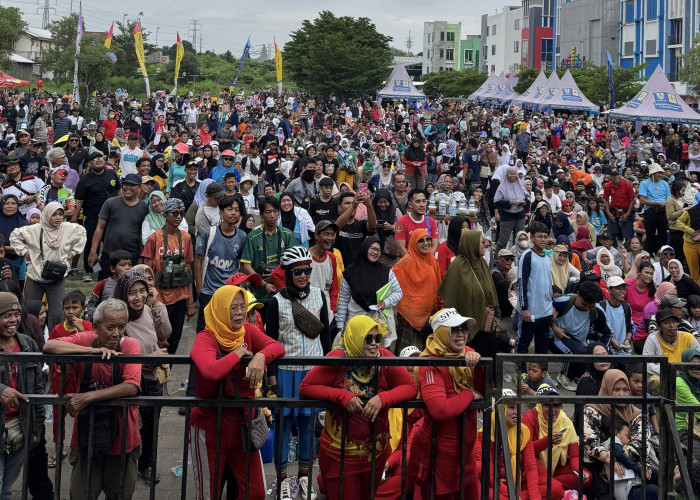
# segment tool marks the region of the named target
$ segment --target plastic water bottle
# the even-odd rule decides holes
[[[470,209],[474,209],[475,207],[474,196],[471,196],[469,200],[469,207]]]
[[[173,269],[173,261],[171,260],[169,260],[167,264],[165,269],[166,273],[172,273]]]
[[[186,388],[188,384],[188,379],[185,379],[182,383],[181,381],[180,387],[182,388]]]
[[[450,204],[449,207],[449,214],[452,218],[453,217],[457,215],[457,204],[456,200],[452,199]]]

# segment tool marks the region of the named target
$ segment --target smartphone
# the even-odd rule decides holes
[[[566,433],[568,429],[568,427],[564,427],[566,428],[562,429],[559,431],[558,432],[562,434]]]
[[[366,194],[368,193],[368,185],[365,183],[361,183],[358,189],[358,191],[359,193]]]
[[[378,220],[376,221],[378,225],[382,225],[386,223],[386,221],[382,220]]]
[[[99,262],[99,260],[93,267],[93,271],[99,273],[101,270],[101,266]]]

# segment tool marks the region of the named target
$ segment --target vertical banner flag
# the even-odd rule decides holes
[[[144,51],[142,29],[140,21],[139,21],[133,30],[134,37],[135,43],[135,49],[136,55],[140,65],[146,88],[147,100],[150,96],[150,87],[149,80],[145,63],[145,56]]]
[[[104,47],[109,50],[111,48],[111,44],[113,36],[113,29],[114,23],[111,24],[106,40],[105,38]]]
[[[232,93],[234,89],[237,79],[243,67],[244,62],[248,56],[251,48],[250,40],[249,37],[244,48],[239,67],[233,79],[230,83],[230,92]]]
[[[178,31],[177,33],[176,55],[175,57],[174,80],[174,87],[173,94],[177,96],[177,84],[178,80],[181,61],[183,57],[184,53],[184,48]]]
[[[614,109],[615,105],[614,91],[613,78],[613,63],[611,55],[608,50],[607,52],[608,78],[609,102],[609,109]]]
[[[274,55],[276,71],[276,76],[278,84],[278,95],[281,95],[282,91],[282,81],[283,77],[282,68],[282,55],[280,50],[277,44],[276,45],[276,40],[273,39],[274,43]]]
[[[78,21],[77,25],[76,48],[74,64],[74,79],[72,92],[72,96],[73,102],[80,102],[79,94],[78,81],[78,72],[80,49],[81,39],[82,41],[83,30],[82,23],[83,25],[82,16],[82,3],[80,3]]]

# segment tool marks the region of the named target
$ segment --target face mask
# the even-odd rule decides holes
[[[519,240],[518,243],[518,247],[522,249],[526,249],[529,248],[529,241],[527,240]]]
[[[305,182],[309,182],[313,181],[314,177],[315,171],[311,170],[307,170],[302,173],[302,180]]]

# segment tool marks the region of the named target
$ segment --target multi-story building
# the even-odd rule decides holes
[[[459,51],[460,55],[460,69],[465,69],[469,68],[480,69],[481,55],[481,37],[478,35],[469,35],[464,39],[460,40],[460,47]]]
[[[508,74],[518,72],[522,64],[522,44],[523,10],[522,6],[505,6],[500,13],[492,15],[482,15],[481,26],[481,72],[499,74],[503,72]]]
[[[678,72],[682,65],[682,57],[693,45],[693,40],[700,31],[700,2],[683,0],[619,0],[619,15],[620,33],[618,51],[621,66],[628,68],[638,64],[647,63],[643,76],[650,77],[657,65],[661,66],[671,82],[679,82]],[[679,83],[676,88],[680,94],[688,94],[686,87]]]
[[[446,21],[424,22],[423,49],[423,59],[422,68],[423,74],[440,71],[460,70],[461,54],[460,56],[461,23],[451,24]]]
[[[620,17],[619,0],[556,0],[558,5],[555,14],[557,33],[556,56],[556,66],[561,67],[563,58],[567,57],[573,49],[580,57],[588,63],[600,66],[607,64],[607,52],[609,51],[613,59],[617,63],[617,57],[619,41],[619,22]]]

